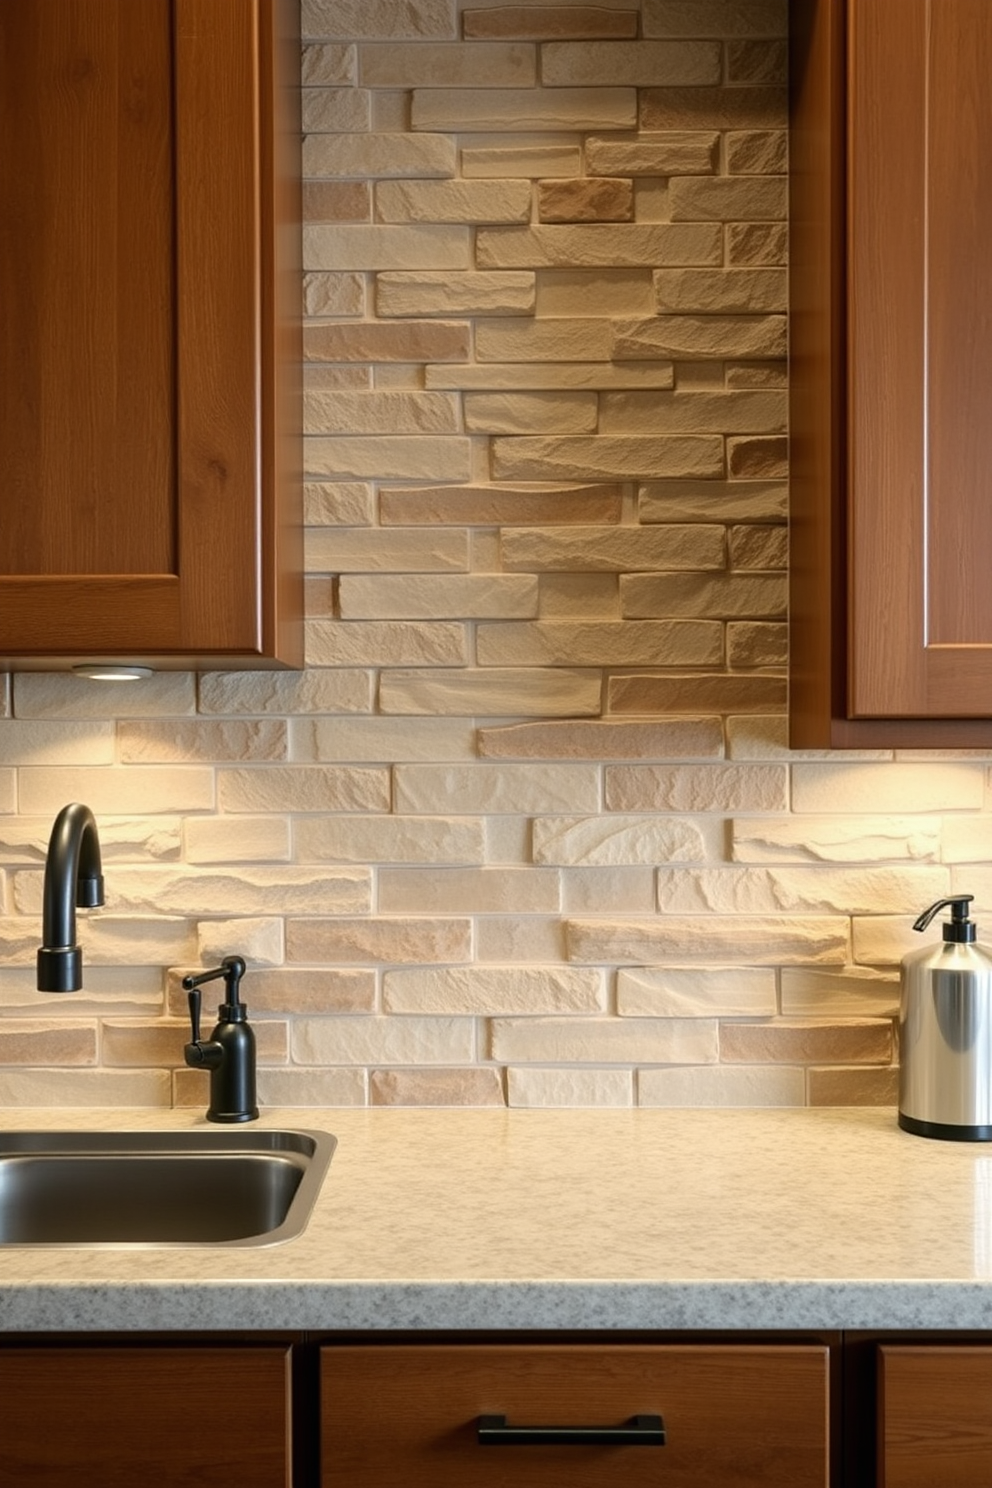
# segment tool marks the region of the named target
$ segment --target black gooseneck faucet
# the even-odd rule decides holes
[[[59,993],[81,990],[82,985],[82,950],[76,943],[76,906],[90,908],[105,904],[99,840],[95,818],[89,806],[73,802],[59,812],[52,829],[46,859],[44,880],[42,945],[37,952],[37,986],[39,991]]]
[[[207,1120],[224,1123],[245,1122],[259,1117],[256,1099],[256,1054],[254,1033],[247,1020],[247,1007],[239,1000],[240,981],[246,970],[246,963],[241,957],[231,956],[223,959],[221,966],[201,974],[184,976],[182,986],[187,990],[193,1040],[185,1045],[184,1055],[187,1066],[210,1069],[210,1101],[206,1114]],[[201,985],[219,978],[224,978],[226,989],[225,1001],[218,1008],[218,1021],[208,1041],[200,1038]]]

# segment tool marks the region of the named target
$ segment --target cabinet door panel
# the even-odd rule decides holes
[[[886,1346],[879,1348],[879,1488],[987,1488],[992,1481],[992,1349],[979,1347]]]
[[[0,1488],[133,1488],[145,1484],[162,1488],[290,1488],[290,1354],[287,1348],[96,1347],[0,1349]]]
[[[668,1488],[824,1488],[828,1480],[827,1349],[816,1346],[395,1346],[331,1347],[322,1350],[322,1488],[493,1488],[601,1488],[622,1481],[626,1488],[663,1484]],[[480,1446],[476,1440],[479,1415],[506,1415],[509,1425],[619,1425],[635,1414],[661,1414],[668,1438],[665,1446]]]

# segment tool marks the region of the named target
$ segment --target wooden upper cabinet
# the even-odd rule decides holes
[[[61,667],[92,659],[145,661],[156,668],[302,665],[299,5],[288,0],[40,0],[0,6],[0,466],[0,666],[21,669]]]
[[[791,741],[795,747],[986,744],[992,741],[992,200],[984,183],[992,140],[992,6],[981,0],[798,0],[793,4],[792,265],[792,614]]]

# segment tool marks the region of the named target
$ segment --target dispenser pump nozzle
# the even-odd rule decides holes
[[[956,943],[972,943],[976,941],[977,933],[977,926],[973,920],[969,918],[968,907],[973,901],[974,896],[969,894],[945,898],[938,901],[925,910],[914,923],[913,929],[921,932],[926,929],[935,915],[946,906],[951,907],[951,919],[942,924],[942,937],[945,942]]]

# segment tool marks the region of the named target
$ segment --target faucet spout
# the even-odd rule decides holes
[[[63,808],[53,826],[46,859],[43,898],[43,921],[42,944],[37,953],[37,990],[48,992],[71,992],[82,988],[82,950],[76,943],[76,907],[96,907],[105,903],[99,840],[95,818],[88,806],[74,802]]]

